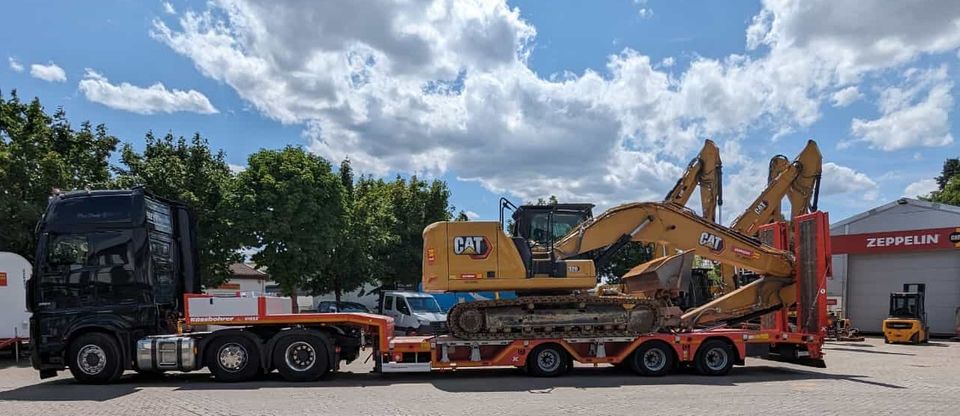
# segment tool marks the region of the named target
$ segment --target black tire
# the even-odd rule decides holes
[[[554,377],[564,373],[568,370],[569,366],[568,354],[565,349],[556,344],[543,344],[533,349],[527,357],[527,362],[528,372],[534,376],[541,377]]]
[[[628,359],[631,370],[640,375],[647,376],[661,376],[665,375],[671,371],[674,365],[673,349],[670,346],[661,342],[647,342],[638,347],[630,356]]]
[[[114,382],[121,376],[124,370],[120,348],[114,337],[103,333],[94,332],[81,335],[71,342],[68,349],[68,366],[74,378],[79,382],[85,384],[105,384]]]
[[[273,364],[284,379],[297,382],[315,381],[328,373],[330,369],[328,354],[331,346],[320,337],[309,334],[299,333],[283,336],[275,345],[272,358]]]
[[[914,345],[919,345],[920,343],[920,333],[918,332],[912,335],[910,339],[910,343]]]
[[[712,339],[705,342],[698,348],[695,360],[695,367],[700,374],[712,376],[718,376],[727,374],[733,366],[735,362],[734,350],[727,342],[717,339]]]
[[[218,336],[206,346],[205,363],[217,381],[224,382],[236,382],[253,380],[261,370],[261,364],[259,344],[245,336],[238,334],[232,334]]]

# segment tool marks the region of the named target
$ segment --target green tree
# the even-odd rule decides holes
[[[35,245],[34,229],[46,207],[49,197],[54,190],[70,190],[101,186],[109,177],[109,157],[116,148],[119,139],[110,135],[102,124],[94,127],[88,122],[82,123],[79,130],[74,129],[68,121],[62,108],[58,108],[52,116],[47,114],[37,98],[28,104],[22,103],[14,90],[7,100],[0,92],[0,185],[0,251],[11,251],[33,261]]]
[[[394,219],[390,204],[389,186],[382,180],[368,177],[361,177],[355,181],[352,167],[349,160],[345,160],[340,165],[339,174],[340,182],[345,194],[344,218],[331,252],[331,260],[321,272],[311,277],[308,286],[314,294],[333,292],[339,305],[342,293],[356,290],[366,283],[374,281],[385,271],[384,254],[395,245],[396,237],[393,233]]]
[[[202,281],[208,287],[217,287],[230,277],[229,264],[241,261],[239,234],[235,225],[236,210],[233,204],[234,177],[227,164],[222,150],[214,152],[210,148],[208,141],[197,133],[189,141],[182,137],[176,138],[170,133],[159,139],[151,131],[145,136],[145,150],[140,154],[129,144],[124,145],[121,154],[121,165],[115,168],[116,176],[113,181],[113,187],[125,188],[142,185],[158,196],[186,203],[196,214],[198,225],[198,240]]]
[[[421,281],[423,247],[422,232],[427,225],[439,221],[449,221],[452,217],[452,208],[449,204],[450,191],[444,181],[434,180],[428,183],[414,176],[407,181],[398,176],[394,182],[390,184],[389,195],[394,218],[393,234],[396,238],[396,245],[384,255],[386,266],[381,280],[385,285],[400,284],[412,285]]]
[[[960,175],[960,159],[956,158],[950,158],[945,161],[943,166],[941,175],[935,178],[938,184],[939,190],[943,191],[951,179],[959,175]]]
[[[261,150],[248,157],[248,168],[238,175],[237,200],[237,228],[241,232],[245,246],[259,248],[252,258],[258,266],[266,267],[269,274],[280,286],[285,295],[292,296],[296,308],[296,296],[300,289],[308,286],[311,279],[316,279],[330,265],[344,221],[346,202],[344,188],[328,162],[297,147],[289,146],[281,150]]]
[[[652,259],[656,245],[654,244],[633,241],[628,243],[613,255],[607,263],[601,266],[598,275],[606,277],[607,283],[617,283],[624,274],[634,267]]]

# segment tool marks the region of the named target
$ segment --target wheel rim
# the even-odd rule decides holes
[[[559,353],[551,349],[546,349],[537,354],[537,364],[540,369],[545,372],[552,372],[557,370],[561,364],[561,358]]]
[[[705,366],[711,370],[721,370],[725,368],[729,359],[726,349],[721,347],[715,347],[705,352]]]
[[[287,367],[293,371],[302,372],[309,370],[316,364],[316,351],[310,343],[303,341],[298,341],[291,344],[286,348],[284,356]]]
[[[243,346],[237,343],[228,343],[221,347],[218,352],[218,361],[221,368],[229,372],[237,372],[243,369],[248,361],[247,352]]]
[[[642,358],[643,362],[643,365],[647,370],[656,372],[664,368],[667,360],[666,355],[660,348],[651,348],[644,353]]]
[[[98,375],[104,370],[106,363],[106,354],[100,346],[92,344],[88,344],[81,348],[77,356],[77,364],[81,372],[88,375]]]

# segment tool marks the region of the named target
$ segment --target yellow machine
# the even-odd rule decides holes
[[[699,188],[701,197],[702,217],[716,223],[717,208],[723,204],[722,195],[722,164],[718,148],[712,140],[705,140],[704,146],[695,158],[691,160],[681,177],[665,198],[664,202],[673,203],[680,207],[684,207],[693,194],[694,189]]]
[[[822,172],[822,156],[817,145],[813,140],[809,140],[798,156],[791,163],[784,155],[778,155],[772,158],[769,164],[768,184],[760,194],[730,226],[732,230],[751,236],[756,235],[761,225],[776,221],[783,221],[781,206],[783,198],[787,197],[791,205],[790,219],[816,211],[819,197],[819,188]],[[729,291],[739,286],[734,265],[724,264],[720,267],[725,291]]]
[[[437,222],[424,230],[423,286],[425,291],[462,292],[513,290],[521,295],[517,299],[482,301],[458,304],[448,313],[448,324],[454,335],[468,339],[495,338],[498,333],[513,332],[526,337],[558,336],[573,330],[600,336],[613,336],[652,332],[662,327],[690,323],[705,323],[764,312],[791,302],[797,297],[793,283],[794,257],[789,253],[766,245],[720,225],[713,223],[671,203],[631,203],[616,207],[569,230],[554,226],[553,211],[528,212],[520,206],[513,215],[517,225],[543,223],[551,238],[535,243],[520,232],[514,237],[508,236],[498,222]],[[701,257],[753,271],[764,276],[751,284],[680,316],[680,311],[659,299],[644,296],[598,296],[574,293],[595,286],[597,282],[597,266],[630,241],[656,242],[692,252]]]
[[[915,344],[924,343],[929,340],[929,329],[925,309],[925,284],[903,284],[903,292],[895,292],[890,294],[889,317],[883,321],[882,327],[885,343],[910,343]]]

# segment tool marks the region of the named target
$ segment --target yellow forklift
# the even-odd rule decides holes
[[[903,284],[903,292],[894,292],[890,294],[890,304],[889,317],[883,321],[883,331],[885,343],[908,343],[915,344],[924,343],[929,340],[929,329],[924,304],[925,284],[911,283],[913,284]]]

